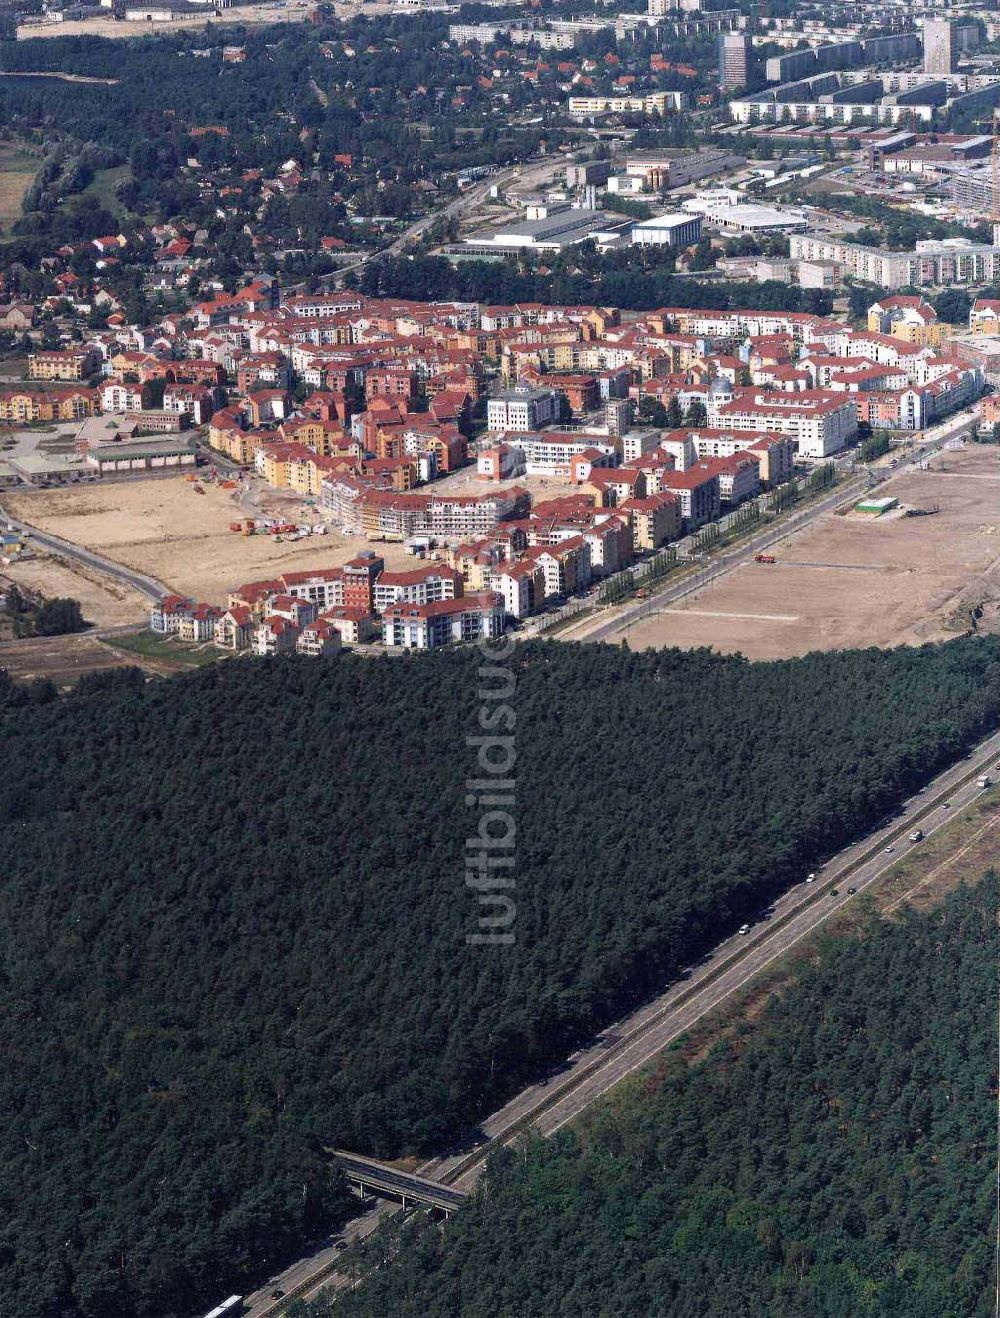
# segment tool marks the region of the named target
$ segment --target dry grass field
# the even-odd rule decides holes
[[[20,217],[22,198],[32,182],[40,164],[40,157],[30,154],[16,143],[0,143],[0,230],[6,232],[13,221]]]
[[[878,491],[896,496],[904,506],[940,509],[933,516],[888,516],[878,519],[830,514],[774,546],[775,566],[746,563],[691,597],[623,631],[632,649],[650,646],[710,647],[722,652],[741,652],[754,660],[780,658],[807,652],[872,645],[916,644],[950,636],[962,629],[971,604],[984,604],[984,626],[993,628],[1000,605],[1000,456],[993,446],[974,446],[964,451],[942,454],[927,471],[904,470]]]
[[[4,506],[13,517],[96,551],[113,560],[155,576],[174,590],[209,602],[224,603],[229,587],[286,571],[339,565],[366,548],[378,551],[392,568],[414,563],[398,544],[376,544],[332,532],[298,541],[275,543],[270,535],[241,536],[230,531],[230,522],[246,516],[230,492],[208,483],[199,495],[183,477],[135,481],[4,496]],[[280,500],[283,513],[295,520],[302,507],[293,500]],[[310,523],[321,520],[311,511],[305,517]]]

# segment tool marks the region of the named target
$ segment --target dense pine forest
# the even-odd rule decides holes
[[[821,654],[770,665],[699,653],[525,644],[509,659],[516,754],[516,916],[510,945],[469,945],[481,911],[466,878],[466,839],[475,836],[482,808],[467,799],[466,780],[481,776],[472,739],[498,711],[475,651],[392,659],[233,661],[163,682],[146,683],[136,671],[93,678],[66,697],[0,680],[0,1103],[3,1107],[0,1296],[22,1318],[181,1318],[262,1274],[317,1225],[332,1226],[346,1201],[322,1154],[333,1143],[381,1155],[442,1149],[524,1080],[675,973],[1000,721],[1000,644],[976,637],[919,649]]]
[[[871,927],[864,938],[830,940],[821,959],[789,993],[772,1001],[764,1020],[746,1038],[717,1045],[709,1060],[677,1071],[653,1091],[634,1089],[629,1102],[601,1112],[579,1143],[570,1133],[496,1157],[488,1172],[488,1187],[445,1229],[408,1227],[395,1261],[335,1308],[320,1303],[301,1310],[314,1318],[330,1313],[349,1318],[532,1318],[636,1315],[771,1318],[969,1318],[994,1314],[993,1247],[996,1236],[996,935],[1000,886],[995,875],[952,896],[942,910]]]

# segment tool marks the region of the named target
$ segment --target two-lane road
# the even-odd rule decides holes
[[[30,524],[8,517],[0,507],[0,516],[14,528],[28,535],[33,543],[84,564],[122,582],[149,599],[152,603],[157,603],[170,593],[170,588],[152,576],[138,572],[102,555],[62,538],[40,530]]]

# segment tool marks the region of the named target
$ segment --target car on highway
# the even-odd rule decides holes
[[[942,808],[950,808],[950,802],[944,801],[946,802],[942,802]]]
[[[745,923],[746,924],[741,925],[738,931],[739,935],[744,936],[749,934],[751,926]]]
[[[834,888],[830,890],[829,895],[833,897],[839,896],[839,889]]]
[[[807,884],[811,884],[815,882],[816,878],[816,873],[811,873],[806,876],[805,883]]]
[[[852,886],[847,889],[848,895],[855,895],[858,890],[856,886]]]
[[[891,853],[895,851],[894,845],[887,845],[884,849],[886,853]]]
[[[285,1292],[282,1288],[277,1288],[270,1293],[270,1298],[273,1300],[279,1300],[285,1297]]]

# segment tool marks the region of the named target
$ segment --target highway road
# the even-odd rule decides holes
[[[930,837],[982,794],[975,779],[988,768],[1000,777],[1000,733],[994,733],[907,801],[892,819],[830,860],[809,884],[806,875],[753,925],[748,935],[728,937],[660,996],[604,1030],[593,1043],[573,1054],[562,1067],[523,1091],[482,1123],[476,1141],[455,1154],[427,1160],[416,1173],[469,1192],[474,1187],[491,1152],[514,1141],[527,1129],[549,1136],[580,1115],[625,1078],[652,1062],[669,1044],[743,988],[745,984],[863,894],[907,852],[923,843],[910,844],[907,836],[917,825]],[[250,1318],[275,1318],[284,1305],[269,1298],[275,1288],[311,1297],[325,1289],[339,1289],[351,1283],[347,1279],[329,1276],[339,1251],[329,1242],[251,1296]],[[342,1234],[348,1242],[364,1238],[375,1229],[381,1217],[398,1210],[393,1204],[384,1204],[350,1222]]]
[[[394,1194],[428,1202],[435,1206],[451,1210],[461,1207],[467,1197],[466,1192],[449,1187],[418,1174],[401,1171],[381,1162],[348,1152],[336,1150],[332,1152],[335,1160],[351,1181],[376,1191],[384,1188]]]
[[[654,1001],[602,1032],[593,1045],[571,1057],[569,1069],[523,1092],[481,1125],[489,1143],[464,1155],[428,1161],[417,1172],[463,1189],[471,1188],[481,1173],[484,1160],[496,1145],[510,1143],[527,1126],[546,1136],[554,1133],[630,1074],[650,1062],[665,1047],[742,986],[861,894],[914,846],[907,837],[917,824],[929,837],[982,793],[975,780],[987,768],[994,770],[1000,758],[1000,733],[994,733],[969,756],[952,766],[907,801],[893,819],[828,862],[810,884],[804,880],[779,899],[745,936],[736,935],[719,944],[703,962]]]

